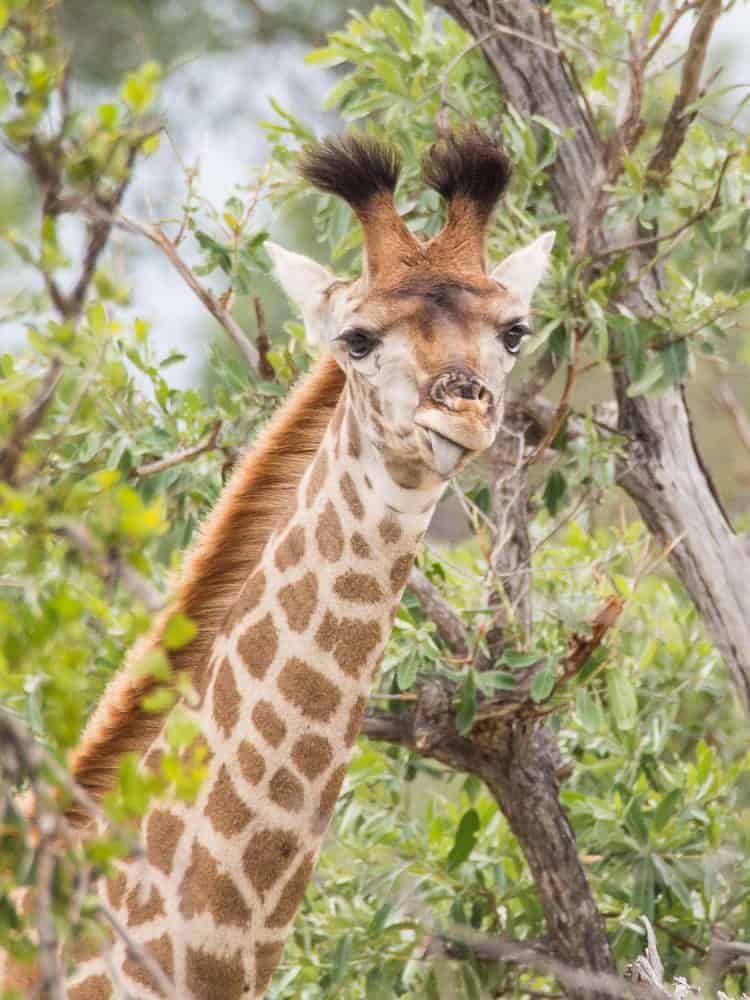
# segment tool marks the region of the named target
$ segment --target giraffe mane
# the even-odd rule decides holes
[[[112,679],[71,757],[72,778],[82,788],[97,800],[113,786],[121,756],[128,751],[144,752],[161,730],[163,715],[144,711],[142,699],[161,682],[137,669],[149,652],[159,648],[167,620],[178,611],[186,615],[199,627],[195,638],[185,646],[168,654],[173,670],[188,673],[200,691],[202,671],[206,670],[213,640],[228,611],[259,558],[272,531],[289,506],[301,478],[319,446],[342,391],[345,377],[331,356],[326,354],[281,408],[241,462],[214,509],[204,523],[176,583],[169,605],[156,620],[150,632],[133,647],[124,666]],[[71,822],[81,824],[91,818],[78,805],[70,805],[67,815]]]

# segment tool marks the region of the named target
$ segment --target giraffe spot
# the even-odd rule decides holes
[[[299,812],[304,802],[304,789],[298,778],[287,768],[281,767],[275,773],[269,782],[269,791],[271,799],[279,806],[291,812]]]
[[[274,558],[276,566],[281,572],[285,572],[291,567],[296,565],[303,559],[305,552],[305,530],[300,524],[288,531],[281,543],[277,547]]]
[[[170,983],[174,981],[174,968],[172,944],[167,933],[145,943],[142,948],[161,968]],[[128,957],[124,962],[122,968],[123,973],[136,982],[153,990],[161,995],[156,981],[139,960],[133,957]]]
[[[276,907],[267,919],[266,924],[267,928],[282,928],[291,922],[303,898],[314,868],[315,858],[314,853],[310,852],[305,857],[284,887]]]
[[[359,696],[351,709],[344,738],[347,746],[352,746],[356,740],[362,725],[364,717],[367,701],[365,697]]]
[[[106,890],[108,899],[113,909],[118,910],[122,902],[127,884],[127,880],[125,874],[122,870],[118,870],[116,875],[109,878],[106,883]]]
[[[263,595],[266,584],[266,577],[264,571],[258,567],[247,579],[240,593],[237,605],[232,616],[232,623],[239,621],[247,614],[257,607]]]
[[[380,521],[378,528],[381,538],[388,544],[395,544],[400,538],[402,533],[401,528],[396,518],[391,515],[388,515]]]
[[[287,661],[278,678],[278,687],[287,700],[305,716],[318,721],[327,722],[338,708],[341,699],[340,690],[322,674],[310,667],[305,661],[295,657]]]
[[[153,774],[158,774],[161,769],[161,763],[163,756],[163,750],[158,748],[154,748],[149,751],[144,760],[144,767]]]
[[[373,604],[383,600],[383,594],[380,586],[375,578],[368,574],[361,574],[348,569],[347,572],[337,577],[334,586],[334,591],[337,596],[351,602]]]
[[[367,542],[359,532],[355,532],[351,538],[351,547],[354,554],[358,557],[363,559],[367,559],[371,558],[371,549]]]
[[[217,925],[230,925],[247,928],[251,918],[251,914],[237,886],[227,874],[221,870],[208,849],[195,840],[192,846],[191,859],[178,890],[180,900],[179,911],[184,918],[189,919],[198,914],[209,912]]]
[[[273,661],[278,647],[278,633],[270,611],[258,622],[247,629],[240,637],[237,642],[237,651],[249,673],[257,679],[262,679]]]
[[[216,955],[203,948],[195,948],[188,946],[186,956],[186,982],[190,995],[198,1000],[206,1000],[219,997],[223,1000],[239,1000],[243,995],[248,996],[248,987],[245,980],[245,970],[240,949],[232,955]]]
[[[422,472],[418,464],[402,460],[390,459],[385,462],[386,470],[391,478],[396,484],[404,489],[416,489],[421,485],[422,479]]]
[[[255,950],[255,991],[258,996],[264,995],[281,957],[284,945],[283,941],[256,943]]]
[[[152,884],[150,893],[147,899],[141,901],[141,883],[136,883],[126,898],[126,903],[129,926],[137,926],[165,913],[164,900],[156,886]]]
[[[113,995],[112,985],[107,975],[103,974],[89,976],[76,985],[67,989],[67,994],[68,1000],[109,1000]]]
[[[394,563],[390,572],[390,581],[392,589],[395,594],[399,593],[404,587],[408,579],[413,562],[413,556],[409,553],[398,558]]]
[[[237,750],[239,763],[242,774],[245,779],[249,784],[256,785],[260,782],[265,772],[265,762],[261,754],[247,741],[242,741],[239,745]]]
[[[333,751],[330,743],[325,737],[315,734],[309,734],[299,737],[295,743],[291,754],[293,762],[301,773],[311,781],[318,777],[330,764],[333,758]]]
[[[352,514],[357,520],[361,520],[364,516],[364,507],[360,498],[353,480],[347,471],[341,476],[340,484],[340,488],[342,496]]]
[[[350,408],[348,412],[347,422],[348,452],[349,456],[355,459],[359,459],[361,455],[361,440],[356,418],[352,410]]]
[[[326,450],[321,449],[318,453],[314,461],[306,489],[306,501],[308,508],[312,506],[324,483],[328,472],[328,462]]]
[[[243,856],[243,867],[248,879],[261,896],[271,888],[284,874],[290,866],[300,847],[299,839],[293,831],[277,828],[266,828],[252,835]]]
[[[246,805],[235,789],[226,765],[222,765],[209,795],[205,810],[205,814],[209,819],[214,829],[228,838],[240,833],[252,819],[254,814]]]
[[[378,646],[381,638],[380,626],[375,622],[364,623],[350,619],[343,619],[338,626],[334,657],[340,668],[347,674],[357,678],[374,649]]]
[[[321,793],[317,812],[312,823],[312,830],[314,834],[321,835],[327,827],[340,792],[341,787],[347,772],[347,765],[340,765],[333,771]]]
[[[146,843],[148,862],[167,874],[171,872],[174,854],[178,843],[184,829],[184,824],[182,820],[165,810],[155,808],[147,820]]]
[[[321,556],[327,561],[332,563],[340,559],[344,546],[344,538],[340,519],[333,505],[329,499],[317,523],[316,534],[316,540]]]
[[[330,611],[326,611],[315,636],[315,640],[322,650],[329,653],[334,647],[337,634],[337,621],[334,615]]]
[[[213,694],[213,718],[218,727],[222,730],[224,737],[228,738],[237,722],[239,717],[239,694],[229,660],[225,657],[220,667],[214,683]]]
[[[317,603],[317,595],[318,587],[316,577],[312,572],[308,572],[295,584],[288,585],[279,591],[279,600],[285,612],[290,627],[293,631],[302,632],[307,628]]]
[[[252,720],[259,732],[271,746],[278,747],[286,735],[286,725],[273,707],[269,701],[261,700],[256,705],[252,713]]]

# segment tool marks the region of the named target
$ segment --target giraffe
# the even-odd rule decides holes
[[[394,197],[400,166],[397,153],[367,137],[349,134],[309,148],[301,172],[315,187],[348,201],[363,227],[363,273],[355,281],[342,280],[313,260],[271,244],[277,279],[303,315],[307,335],[321,352],[316,368],[281,411],[231,481],[188,563],[176,601],[105,694],[73,759],[73,775],[94,796],[111,786],[119,754],[136,748],[153,767],[167,744],[163,718],[148,717],[139,704],[151,681],[131,669],[158,640],[173,609],[184,609],[200,625],[197,640],[172,656],[177,668],[189,671],[199,698],[192,712],[207,753],[207,775],[194,801],[156,801],[140,824],[146,860],[121,863],[99,891],[151,963],[139,962],[116,937],[108,954],[81,958],[67,983],[68,1000],[93,1000],[113,996],[163,997],[168,980],[178,998],[237,1000],[264,996],[313,871],[364,715],[367,700],[418,546],[448,480],[491,444],[501,425],[505,382],[528,331],[531,297],[548,263],[554,234],[547,232],[488,271],[485,258],[485,229],[511,174],[508,157],[475,127],[443,136],[424,156],[423,178],[447,202],[447,219],[439,235],[426,242],[413,235],[396,211]]]

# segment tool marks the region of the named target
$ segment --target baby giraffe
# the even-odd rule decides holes
[[[506,381],[528,329],[531,297],[547,265],[554,234],[548,232],[489,271],[485,261],[485,235],[490,216],[510,177],[508,158],[485,134],[473,128],[441,139],[424,158],[424,181],[447,202],[447,222],[438,236],[424,242],[413,235],[396,212],[394,197],[400,163],[393,150],[354,134],[322,143],[306,152],[301,171],[312,184],[349,202],[363,228],[363,275],[354,281],[340,280],[317,262],[271,245],[277,278],[304,317],[307,333],[322,353],[316,368],[279,414],[238,471],[203,533],[170,610],[181,609],[199,624],[199,638],[172,656],[175,669],[188,670],[201,700],[193,711],[208,752],[208,774],[194,802],[156,802],[140,824],[146,862],[122,864],[100,892],[152,963],[139,962],[117,938],[106,956],[80,961],[66,986],[69,1000],[98,1000],[112,996],[164,997],[168,980],[178,998],[234,1000],[264,996],[315,865],[418,545],[449,479],[491,444],[500,427]],[[130,666],[115,679],[89,725],[72,766],[77,780],[95,796],[109,786],[120,755],[130,748],[154,763],[164,745],[164,718],[155,720],[139,707],[147,683]]]

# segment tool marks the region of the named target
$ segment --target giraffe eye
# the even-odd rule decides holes
[[[354,360],[361,360],[368,356],[375,348],[379,342],[378,338],[372,334],[364,330],[358,329],[353,329],[345,332],[335,339],[345,344],[350,358]]]
[[[524,337],[530,334],[531,331],[527,325],[523,323],[516,323],[502,333],[502,338],[505,349],[512,355],[517,355],[520,350],[521,343]]]

